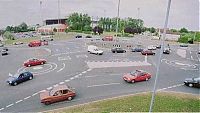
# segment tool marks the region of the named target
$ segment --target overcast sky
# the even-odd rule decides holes
[[[39,23],[42,21],[41,17],[44,19],[58,18],[58,0],[0,0],[0,29],[8,25],[18,25],[23,22],[25,22],[30,25],[33,25]],[[120,17],[123,18],[127,17],[140,18],[144,20],[145,26],[150,27],[158,27],[163,28],[168,0],[121,0],[120,9]],[[117,13],[117,8],[118,0],[60,0],[60,17],[63,18],[74,12],[78,12],[87,13],[91,16],[95,18],[103,16],[112,17],[116,17]],[[191,30],[199,30],[199,11],[200,13],[199,4],[200,0],[172,0],[168,28],[174,28],[178,29],[184,27]],[[41,10],[40,9],[40,1],[42,1]],[[138,7],[139,9],[139,17],[138,14]]]

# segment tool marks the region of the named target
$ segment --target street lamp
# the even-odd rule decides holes
[[[153,109],[155,97],[156,89],[157,85],[157,81],[159,73],[160,66],[162,53],[164,47],[164,43],[166,35],[166,31],[168,23],[169,14],[171,2],[171,0],[169,0],[168,3],[166,16],[165,20],[164,31],[163,35],[162,42],[161,50],[159,56],[158,63],[156,71],[156,75],[155,80],[153,91],[151,101],[150,108],[149,112],[151,113]]]
[[[117,15],[117,19],[116,32],[116,37],[117,39],[118,30],[119,18],[119,12],[120,4],[120,0],[118,0],[118,4]]]

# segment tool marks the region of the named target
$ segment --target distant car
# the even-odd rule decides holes
[[[2,51],[1,49],[1,52],[2,56],[7,55],[8,55],[8,52],[7,51],[3,49]]]
[[[27,67],[35,66],[38,65],[42,65],[46,63],[46,60],[42,59],[39,59],[33,58],[31,59],[27,60],[29,61],[24,62],[24,66]]]
[[[74,38],[82,38],[82,36],[80,35],[78,35]]]
[[[56,87],[55,86],[52,90],[41,92],[40,95],[40,99],[41,103],[44,103],[46,105],[52,104],[53,103],[62,101],[66,100],[70,100],[69,101],[73,99],[76,95],[75,91],[73,91],[73,89],[66,85],[60,85]]]
[[[84,38],[91,38],[93,37],[88,35]]]
[[[153,51],[149,50],[144,50],[140,53],[143,55],[155,55],[155,53]]]
[[[142,70],[135,70],[137,71],[133,71],[129,73],[123,75],[123,80],[127,81],[125,82],[133,83],[143,81],[148,81],[151,77],[152,75],[149,73]]]
[[[54,39],[52,35],[48,35],[46,36],[41,36],[40,42],[41,41],[53,41]]]
[[[0,47],[4,47],[4,44],[0,43]]]
[[[98,47],[93,45],[89,45],[88,47],[88,51],[90,54],[103,55],[103,51],[98,49]]]
[[[2,50],[4,50],[8,51],[8,48],[7,47],[3,47]]]
[[[164,54],[170,54],[170,49],[168,48],[164,48],[163,53]]]
[[[19,45],[23,44],[23,42],[14,42],[13,45]]]
[[[18,84],[26,81],[29,80],[33,79],[33,74],[30,72],[22,72],[24,73],[19,73],[9,77],[6,82],[10,85],[16,86]]]
[[[113,48],[111,49],[112,53],[125,53],[127,51],[121,48]]]
[[[102,38],[103,41],[113,41],[113,36],[104,36],[106,37]]]
[[[199,49],[198,54],[200,54],[200,50]]]
[[[142,52],[144,50],[141,48],[132,48],[132,52]]]
[[[41,44],[43,43],[39,40],[40,41],[32,41],[27,45],[30,47],[35,47],[43,45]]]
[[[161,48],[161,45],[157,45],[156,48],[159,49]]]
[[[180,44],[180,47],[188,47],[188,45],[186,44]]]
[[[200,77],[196,77],[198,78],[186,78],[184,82],[185,85],[191,87],[195,87],[200,88]]]
[[[156,46],[152,45],[151,45],[146,48],[149,50],[156,50]]]

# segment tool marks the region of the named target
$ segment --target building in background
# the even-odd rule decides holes
[[[69,27],[65,24],[53,24],[49,25],[46,25],[39,28],[36,30],[40,33],[45,32],[51,33],[49,32],[65,32],[65,30]]]

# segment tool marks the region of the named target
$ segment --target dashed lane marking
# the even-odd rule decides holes
[[[48,87],[47,90],[50,90],[54,87]]]
[[[109,83],[107,84],[103,84],[95,85],[87,86],[88,88],[93,87],[108,86],[109,85],[117,85],[122,83]]]
[[[20,100],[15,102],[16,104],[22,102],[24,100]]]
[[[82,73],[84,74],[88,71],[84,71]]]
[[[54,86],[53,84],[53,87],[57,87],[58,85],[59,84],[55,84]]]
[[[69,82],[71,80],[65,80],[65,82]]]
[[[62,71],[65,67],[65,63],[63,63],[63,67],[56,72],[58,72]]]
[[[58,83],[61,85],[65,83],[63,82]]]
[[[13,106],[14,104],[13,103],[8,105],[7,104],[6,108]]]
[[[29,97],[25,97],[24,100],[28,99],[32,96],[27,96]]]
[[[156,91],[160,91],[173,88],[185,85],[183,84],[179,84],[171,86],[164,88],[159,89]]]
[[[34,96],[38,94],[38,92],[33,94],[31,95]]]
[[[4,110],[4,108],[1,108],[0,111]]]

